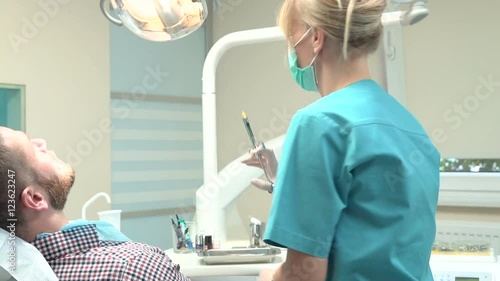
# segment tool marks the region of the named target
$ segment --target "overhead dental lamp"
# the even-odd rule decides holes
[[[184,37],[192,33],[202,26],[208,15],[206,0],[100,0],[100,8],[105,17],[114,24],[126,27],[136,35],[141,38],[152,41],[173,41]]]

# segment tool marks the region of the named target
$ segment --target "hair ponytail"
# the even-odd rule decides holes
[[[346,14],[346,19],[343,44],[342,51],[344,60],[348,58],[348,51],[349,43],[350,31],[352,23],[352,16],[355,5],[356,0],[349,0],[349,2]]]

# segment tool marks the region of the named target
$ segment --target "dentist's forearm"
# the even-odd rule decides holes
[[[279,265],[279,266],[273,273],[269,275],[269,279],[264,281],[275,281],[284,280],[284,278],[282,278],[282,271],[283,263]]]
[[[305,276],[299,276],[296,272],[292,272],[290,262],[284,262],[277,268],[272,276],[273,277],[267,281],[298,281],[307,280],[302,278]]]
[[[271,277],[272,278],[268,281],[272,281],[285,280],[280,276],[282,276],[282,272],[281,274],[283,264],[281,264],[276,270]]]
[[[289,249],[288,252],[286,261],[279,266],[273,274],[269,274],[275,279],[270,279],[265,281],[325,281],[327,274],[328,260],[311,256]]]

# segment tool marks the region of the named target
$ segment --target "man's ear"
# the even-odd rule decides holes
[[[47,195],[39,190],[40,189],[33,186],[28,186],[21,192],[20,197],[20,202],[24,208],[39,211],[47,210],[49,206],[48,199]]]

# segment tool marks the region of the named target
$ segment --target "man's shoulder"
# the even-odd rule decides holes
[[[121,259],[131,259],[135,258],[139,256],[148,255],[153,255],[166,256],[165,252],[159,248],[154,246],[149,245],[144,243],[136,242],[128,242],[106,241],[100,241],[99,247],[92,248],[88,253],[91,254],[93,253],[98,254],[106,254],[106,255],[119,257]]]
[[[95,249],[94,255],[90,256],[99,256],[103,253],[107,253],[110,257],[109,259],[119,263],[126,264],[123,270],[124,276],[131,277],[141,276],[145,280],[188,280],[180,271],[180,265],[176,264],[166,255],[164,251],[157,247],[137,242],[124,242],[114,245],[107,245],[104,241],[102,246]]]
[[[40,250],[56,274],[62,280],[74,281],[87,280],[108,280],[113,281],[134,280],[139,276],[144,280],[186,280],[179,271],[180,266],[173,263],[163,250],[157,247],[138,242],[124,241],[115,241],[99,240],[96,228],[91,224],[53,233],[35,241],[34,245]]]
[[[70,256],[83,256],[96,255],[125,260],[129,260],[141,255],[156,255],[165,256],[164,251],[157,247],[138,242],[105,240],[100,239],[95,225],[81,225],[44,236],[39,239],[35,240],[32,244],[43,254],[47,261],[58,260]]]

